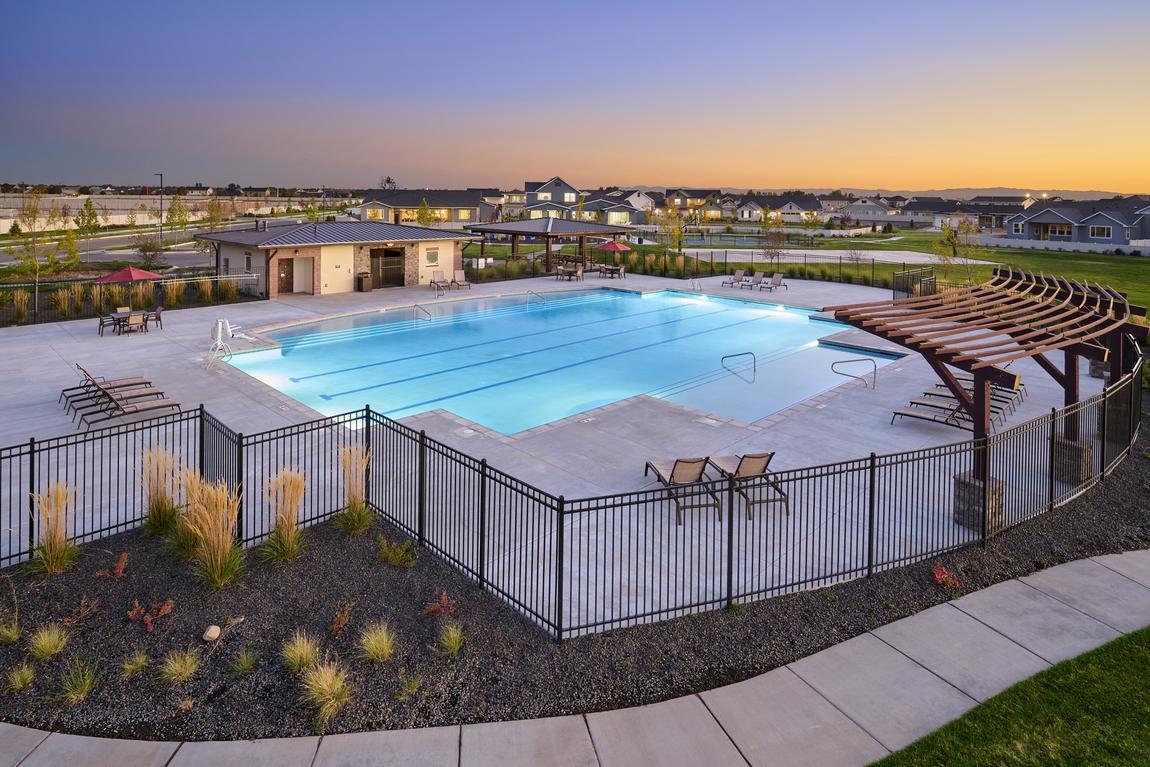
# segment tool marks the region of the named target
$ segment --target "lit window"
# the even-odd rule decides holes
[[[564,201],[570,203],[576,201],[576,193],[569,192],[564,194]]]
[[[458,216],[458,220],[470,220],[472,212],[470,209],[459,209],[457,212]]]
[[[551,201],[551,192],[539,192],[537,196],[539,201]]]
[[[1091,226],[1089,230],[1089,237],[1096,239],[1112,239],[1112,226]]]

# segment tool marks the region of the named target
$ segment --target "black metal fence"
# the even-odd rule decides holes
[[[166,449],[210,480],[225,480],[243,494],[237,537],[252,544],[272,529],[274,512],[264,495],[267,482],[279,470],[291,467],[308,476],[302,524],[325,520],[345,504],[342,448],[359,445],[371,451],[361,493],[379,515],[558,639],[706,610],[862,577],[984,541],[1007,528],[1062,505],[1099,482],[1127,456],[1137,436],[1143,404],[1141,356],[1131,372],[1091,398],[980,440],[783,471],[754,481],[709,480],[668,491],[661,488],[579,499],[552,495],[369,408],[250,435],[236,433],[202,408],[142,422],[0,448],[0,566],[28,559],[38,541],[39,523],[30,495],[59,480],[77,492],[67,520],[69,536],[83,542],[134,527],[145,517],[145,501],[139,479],[142,453],[153,446]],[[975,463],[990,466],[988,482],[970,475]]]

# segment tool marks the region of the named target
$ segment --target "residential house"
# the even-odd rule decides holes
[[[367,221],[299,223],[269,226],[267,221],[257,221],[251,229],[218,231],[198,234],[195,238],[212,244],[217,274],[255,274],[255,292],[270,298],[286,293],[324,294],[350,292],[356,289],[356,274],[370,274],[372,288],[428,284],[436,270],[448,275],[462,268],[462,244],[477,239],[476,235],[371,220]]]
[[[882,225],[888,222],[886,218],[894,212],[893,208],[878,198],[859,198],[840,208],[838,212],[844,218],[848,218],[856,222],[864,224],[877,224]]]
[[[805,195],[745,195],[737,209],[736,217],[738,221],[745,223],[762,222],[765,211],[769,210],[774,217],[782,223],[805,224],[811,214],[815,214],[822,220],[825,216],[821,202],[817,197]]]
[[[663,207],[665,196],[663,193],[652,190],[620,190],[614,194],[622,201],[636,209],[645,213],[649,211],[655,211]]]
[[[496,190],[476,189],[452,190],[407,189],[403,190],[373,190],[366,192],[360,205],[353,209],[353,215],[364,221],[383,221],[396,224],[418,223],[419,210],[424,202],[430,207],[434,225],[449,228],[458,228],[469,223],[490,222],[498,218],[499,206],[489,201]]]
[[[722,193],[717,189],[702,189],[676,188],[667,190],[664,201],[664,207],[668,209],[675,208],[683,218],[692,218],[703,219],[707,217],[718,219],[722,217],[722,211],[716,202]]]
[[[822,194],[817,196],[821,208],[824,213],[836,213],[843,207],[851,202],[853,198],[840,194]]]
[[[601,192],[591,192],[584,195],[581,200],[571,212],[570,219],[594,222],[610,225],[629,226],[646,222],[646,213],[625,202],[625,198],[611,193]]]
[[[543,182],[529,181],[524,183],[525,199],[525,209],[531,210],[533,206],[543,203],[552,203],[572,209],[578,202],[580,194],[578,189],[557,176]]]
[[[1034,204],[1006,220],[1008,238],[1019,239],[1089,243],[1099,245],[1126,246],[1150,239],[1150,199],[1141,196],[1105,200],[1081,201],[1057,201]]]

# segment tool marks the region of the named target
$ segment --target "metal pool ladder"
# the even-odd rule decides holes
[[[752,351],[744,351],[746,352],[734,353],[726,355],[721,358],[721,365],[732,374],[749,383],[754,383],[757,376],[757,356]],[[752,374],[749,380],[742,375],[740,371],[728,367],[727,360],[743,357],[750,356],[752,359]]]
[[[424,307],[417,303],[412,305],[414,310],[417,310],[425,314],[428,321],[432,319],[432,314]],[[416,314],[417,319],[418,318],[419,314]]]
[[[877,388],[877,364],[873,358],[867,357],[863,358],[852,358],[834,361],[831,365],[832,372],[859,380],[863,381],[864,385],[872,389]],[[865,375],[858,375],[840,370],[836,367],[841,364],[856,363],[859,362],[869,362],[872,367],[872,379],[868,385]]]
[[[540,302],[546,303],[546,299],[535,291],[530,289],[526,291],[529,294],[536,297]],[[530,298],[529,301],[530,304]]]

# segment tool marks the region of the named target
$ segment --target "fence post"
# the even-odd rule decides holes
[[[246,502],[244,496],[244,434],[238,433],[236,439],[236,490],[237,496],[240,500],[239,510],[236,523],[236,538],[242,542],[245,534],[244,525]]]
[[[556,640],[561,642],[563,638],[563,615],[564,555],[564,530],[565,498],[562,494],[558,499],[557,509],[556,558],[557,567],[556,572],[556,616],[555,620]]]
[[[480,460],[479,499],[479,507],[478,576],[481,589],[486,589],[486,528],[487,506],[487,490],[488,466],[486,458]]]
[[[426,460],[426,431],[420,430],[419,437],[418,470],[417,476],[418,486],[418,502],[417,539],[420,546],[426,545],[426,477],[427,473]]]
[[[662,276],[665,278],[667,274],[668,256],[668,250],[664,250],[663,261]]]
[[[710,276],[714,276],[715,271],[714,270],[714,252],[713,250],[709,252],[710,268]]]
[[[367,459],[365,467],[364,478],[363,496],[369,507],[375,507],[372,498],[370,490],[371,486],[371,451],[372,447],[371,434],[371,410],[370,405],[366,405],[363,412],[364,424],[363,432],[364,434],[364,448]]]
[[[727,498],[728,519],[727,550],[726,591],[726,605],[728,609],[733,607],[733,599],[734,531],[735,509],[734,505],[735,479],[733,475],[728,477]]]
[[[981,540],[981,546],[985,549],[988,536],[988,523],[990,488],[992,483],[993,467],[993,461],[991,451],[991,438],[989,435],[984,438],[986,458],[986,466],[985,473],[982,479]]]
[[[1110,390],[1104,387],[1101,403],[1101,415],[1100,434],[1101,448],[1100,471],[1100,481],[1106,478],[1108,465],[1107,460],[1107,405],[1110,394]]]
[[[838,258],[838,282],[842,282],[842,257],[841,254]]]
[[[198,465],[201,476],[206,476],[206,439],[205,408],[202,402],[198,409]]]
[[[873,575],[874,569],[875,529],[876,507],[877,463],[877,455],[872,451],[869,458],[868,501],[867,574],[868,579]]]
[[[29,469],[28,520],[29,525],[28,532],[28,552],[30,557],[35,550],[36,538],[35,534],[36,512],[35,500],[36,488],[36,438],[30,438],[28,443],[29,453]]]
[[[1056,408],[1052,407],[1050,413],[1050,433],[1048,453],[1049,468],[1048,475],[1048,511],[1053,511],[1055,504],[1055,479],[1056,447],[1055,441],[1056,433]]]

